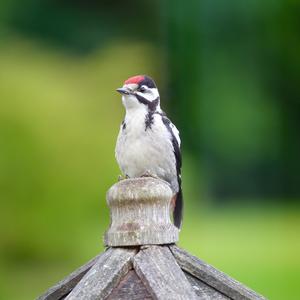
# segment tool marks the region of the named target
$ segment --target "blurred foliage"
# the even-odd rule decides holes
[[[26,0],[22,6],[14,1],[2,1],[2,26],[0,30],[3,37],[10,36],[12,32],[36,39],[47,45],[54,45],[74,54],[86,54],[116,39],[128,38],[151,42],[157,48],[164,73],[162,93],[166,99],[173,99],[171,109],[181,130],[183,139],[200,167],[207,175],[206,190],[202,193],[224,202],[233,197],[260,197],[281,199],[287,197],[291,199],[299,196],[300,192],[299,160],[300,142],[298,135],[300,127],[300,115],[299,83],[300,59],[298,53],[300,48],[299,3],[293,0],[257,1],[242,2],[231,0],[230,3],[219,0],[213,2],[208,0],[183,2],[178,0],[150,1],[132,1],[130,5],[123,1],[74,1]]]
[[[300,168],[299,49],[299,2],[290,0],[260,1],[159,1],[72,1],[26,0],[21,3],[15,0],[2,0],[0,4],[0,234],[0,299],[32,299],[103,249],[102,235],[109,223],[109,214],[105,202],[105,192],[116,181],[119,171],[114,158],[115,141],[124,112],[118,95],[114,92],[128,76],[144,73],[154,77],[160,88],[163,108],[180,129],[183,145],[183,185],[186,201],[186,210],[180,245],[201,258],[272,299],[296,299],[300,265],[299,216]]]
[[[151,46],[132,43],[112,46],[83,58],[74,58],[49,49],[40,48],[33,44],[16,39],[0,49],[0,97],[1,101],[0,120],[1,217],[0,222],[1,245],[0,252],[0,263],[5,265],[1,268],[3,275],[16,267],[21,269],[20,278],[3,278],[2,283],[8,296],[13,289],[13,282],[23,279],[27,276],[27,268],[31,273],[33,268],[47,268],[37,270],[40,274],[31,274],[32,280],[36,280],[38,286],[42,281],[41,274],[48,274],[52,263],[58,268],[57,274],[75,261],[82,261],[102,250],[102,235],[109,222],[109,214],[105,202],[106,191],[117,179],[119,172],[114,156],[114,146],[120,123],[123,117],[123,109],[120,99],[115,90],[129,74],[140,73],[145,70],[159,77],[152,62],[154,54]],[[25,282],[30,281],[30,286],[21,283],[23,288],[13,291],[22,299],[30,299],[29,295],[21,298],[19,293],[28,292],[32,297],[43,291],[35,288],[35,283],[28,278]],[[14,299],[10,295],[3,299]]]
[[[137,37],[140,41],[153,40],[157,40],[158,23],[152,21],[157,19],[158,11],[155,7],[156,1],[143,1],[131,0],[130,5],[125,1],[121,1],[117,0],[113,1],[106,0],[102,1],[90,0],[89,1],[79,0],[72,1],[68,0],[58,1],[60,0],[24,0],[20,6],[19,1],[14,0],[0,2],[0,9],[4,26],[2,26],[3,35],[10,35],[12,31],[17,32],[28,37],[33,37],[38,40],[49,45],[54,45],[75,54],[84,54],[104,45],[123,35]]]
[[[171,107],[178,118],[178,122],[183,129],[188,144],[196,155],[196,160],[207,178],[206,194],[223,202],[227,199],[246,196],[250,198],[264,196],[266,201],[269,197],[272,202],[290,197],[291,201],[300,195],[299,157],[300,147],[299,131],[300,127],[300,83],[299,79],[300,63],[299,51],[300,47],[300,38],[299,15],[300,3],[296,1],[226,1],[193,0],[188,2],[176,1],[167,1],[163,11],[167,17],[165,39],[168,52],[168,77],[170,98],[177,103]]]

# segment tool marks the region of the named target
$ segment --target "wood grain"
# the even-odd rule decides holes
[[[94,265],[85,275],[72,291],[65,299],[68,300],[83,300],[104,299],[110,294],[114,287],[118,284],[121,279],[129,270],[132,266],[131,260],[134,255],[137,251],[134,249],[118,248],[111,248],[103,254]]]
[[[146,286],[154,299],[159,299],[166,300],[170,299],[189,300],[198,299],[192,287],[174,258],[172,254],[167,246],[150,246],[142,250],[134,257],[133,262],[134,268],[138,275]]]
[[[151,295],[143,283],[134,270],[130,270],[121,281],[118,286],[114,289],[107,299],[108,300],[129,300],[127,299],[134,300],[148,300],[153,299]]]
[[[193,288],[199,299],[204,300],[229,300],[231,299],[205,283],[190,274],[186,272],[184,272],[185,275]]]
[[[152,244],[167,244],[176,242],[178,239],[178,229],[172,224],[170,216],[170,205],[172,196],[172,192],[168,183],[162,180],[150,177],[144,177],[142,178],[135,178],[123,180],[117,183],[110,188],[107,194],[107,201],[111,214],[111,223],[109,228],[105,235],[105,244],[108,246],[128,246]]]

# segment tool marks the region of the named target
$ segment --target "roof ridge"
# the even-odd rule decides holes
[[[245,299],[252,300],[265,300],[266,298],[252,290],[236,280],[219,270],[210,265],[193,255],[175,245],[170,245],[169,247],[177,262],[182,269],[204,282],[208,285],[223,293],[225,295],[235,300]]]

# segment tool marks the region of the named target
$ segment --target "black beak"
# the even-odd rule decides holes
[[[119,88],[115,90],[121,94],[129,95],[130,93],[128,89],[124,88]]]

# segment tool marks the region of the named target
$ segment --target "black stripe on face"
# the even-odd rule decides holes
[[[156,109],[159,103],[159,98],[158,96],[155,100],[151,101],[150,101],[138,94],[136,94],[136,97],[139,102],[147,106],[149,110],[150,111],[154,112]]]

